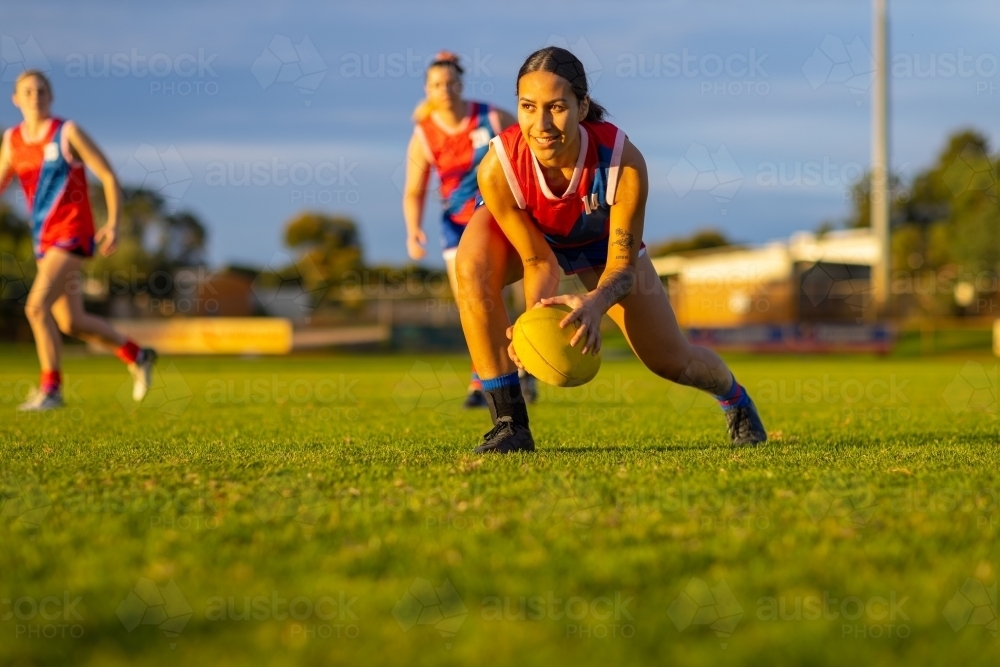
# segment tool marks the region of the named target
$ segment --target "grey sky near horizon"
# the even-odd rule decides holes
[[[760,1],[710,0],[702,2],[630,2],[472,3],[434,2],[298,3],[170,3],[131,5],[108,2],[34,2],[0,8],[2,86],[26,66],[48,70],[56,92],[55,115],[75,119],[103,148],[127,185],[144,184],[162,192],[173,208],[191,210],[208,225],[210,262],[264,264],[281,248],[281,225],[299,210],[309,207],[347,215],[359,222],[368,263],[407,262],[400,205],[403,157],[412,126],[408,116],[422,93],[423,68],[434,52],[446,48],[464,55],[467,96],[514,110],[514,81],[519,64],[533,50],[552,42],[572,49],[591,74],[593,93],[644,154],[651,177],[644,238],[649,242],[713,226],[744,242],[760,242],[845,219],[850,210],[846,194],[869,162],[871,11],[869,0]],[[891,2],[891,158],[894,169],[906,176],[930,164],[954,130],[973,128],[1000,144],[1000,4],[993,0]],[[437,203],[430,196],[425,217],[431,248],[426,264],[440,265]],[[0,102],[0,126],[10,126],[21,119],[14,106]]]

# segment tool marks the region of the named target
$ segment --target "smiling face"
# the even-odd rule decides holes
[[[461,96],[463,89],[461,78],[457,71],[451,66],[442,65],[433,67],[428,70],[425,85],[425,96],[428,102],[435,108],[458,108],[461,103]]]
[[[49,117],[49,113],[53,97],[51,91],[45,81],[39,77],[30,75],[18,80],[12,99],[14,105],[19,109],[26,120],[43,120]]]
[[[568,80],[556,74],[539,70],[524,75],[518,82],[518,122],[523,136],[535,157],[543,164],[572,164],[576,161],[580,132],[579,124],[586,116],[589,105],[588,98],[579,103]]]

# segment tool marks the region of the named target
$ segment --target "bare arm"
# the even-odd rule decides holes
[[[431,167],[419,138],[415,133],[411,138],[407,151],[407,157],[403,204],[403,211],[407,234],[407,245],[409,256],[415,260],[422,259],[426,254],[426,236],[422,227],[422,220],[427,187]]]
[[[116,176],[104,155],[88,135],[74,123],[69,122],[64,129],[68,142],[73,151],[102,184],[107,206],[107,223],[97,232],[97,240],[102,246],[102,252],[106,255],[112,254],[117,246],[117,235],[120,218],[122,199],[122,193]]]
[[[12,167],[10,159],[10,149],[7,141],[3,141],[0,145],[0,194],[2,194],[13,178]]]
[[[525,211],[519,208],[505,176],[500,162],[491,146],[490,150],[480,164],[478,172],[478,183],[484,202],[502,230],[519,255],[523,264],[525,299],[526,307],[530,309],[546,298],[557,293],[559,282],[559,268],[555,256],[541,232],[532,222]]]
[[[644,159],[635,146],[626,140],[623,152],[621,169],[614,202],[611,202],[609,230],[608,258],[597,287],[586,295],[564,295],[543,300],[543,305],[566,304],[574,310],[561,321],[562,328],[576,322],[578,329],[571,342],[575,345],[584,340],[581,352],[597,353],[601,346],[600,324],[603,317],[611,307],[629,295],[634,288],[636,273],[636,262],[643,232],[645,205],[648,192],[648,179]]]
[[[606,267],[593,294],[603,300],[605,311],[628,295],[634,287],[636,272],[636,263],[643,233],[645,208],[648,191],[648,176],[643,156],[627,138],[622,153],[622,167],[616,194],[616,200],[611,207],[608,256]]]

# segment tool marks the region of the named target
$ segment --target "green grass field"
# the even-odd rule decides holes
[[[608,359],[594,383],[571,391],[544,388],[532,415],[537,455],[483,458],[470,452],[489,425],[486,413],[460,411],[467,364],[460,356],[323,356],[274,359],[162,358],[154,390],[138,410],[128,397],[127,375],[116,359],[72,355],[65,362],[67,409],[42,416],[19,416],[13,408],[38,371],[31,347],[0,349],[0,434],[4,503],[0,528],[0,663],[17,665],[414,664],[439,665],[997,665],[1000,658],[996,623],[1000,466],[996,359],[985,353],[906,359],[855,357],[731,357],[732,366],[760,406],[773,441],[756,449],[731,449],[718,408],[695,393],[657,380],[631,358]]]

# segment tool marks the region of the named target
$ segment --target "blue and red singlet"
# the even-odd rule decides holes
[[[565,274],[606,266],[608,252],[610,211],[615,199],[626,134],[611,123],[585,121],[580,124],[580,153],[570,182],[565,192],[558,196],[551,192],[538,163],[524,139],[520,127],[515,125],[500,133],[492,142],[518,207],[526,211],[543,234]]]
[[[445,127],[433,114],[416,124],[415,134],[423,147],[427,159],[438,172],[443,213],[442,217],[443,231],[442,240],[446,257],[454,253],[465,227],[474,212],[479,194],[477,178],[477,171],[479,164],[487,152],[490,141],[500,133],[499,115],[495,109],[484,103],[468,101],[467,116],[458,128]]]
[[[48,249],[55,247],[89,258],[94,250],[94,229],[84,165],[73,157],[65,131],[68,121],[52,117],[49,127],[41,141],[28,143],[23,134],[23,123],[4,132],[4,141],[10,148],[10,157],[13,170],[18,177],[25,195],[32,223],[35,256],[40,259]]]

